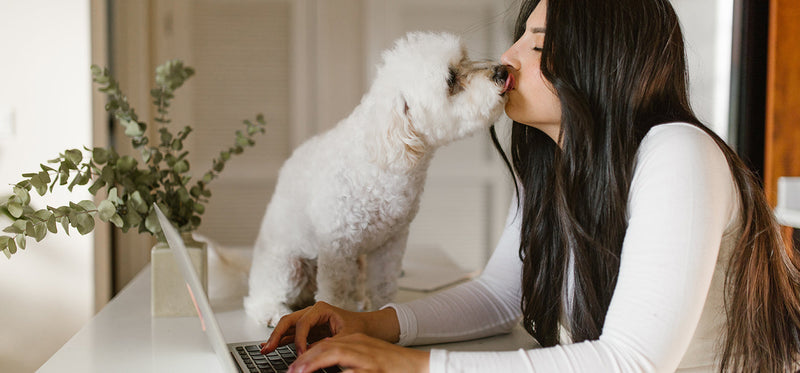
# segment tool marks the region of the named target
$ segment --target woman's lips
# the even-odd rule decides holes
[[[515,79],[513,74],[509,73],[504,85],[503,89],[501,93],[502,94],[503,94],[513,89],[514,89],[515,83]]]

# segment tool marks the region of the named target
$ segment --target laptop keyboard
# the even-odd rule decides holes
[[[245,363],[247,371],[243,370],[243,367],[239,367],[240,371],[253,373],[268,372],[273,373],[286,372],[289,366],[297,357],[294,344],[279,347],[274,351],[265,355],[260,352],[261,347],[257,345],[236,346],[235,350]],[[338,367],[328,367],[330,368],[321,369],[316,372],[329,373],[342,372]]]

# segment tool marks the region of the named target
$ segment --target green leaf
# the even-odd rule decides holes
[[[52,212],[46,209],[41,209],[37,211],[36,211],[34,215],[38,220],[44,221],[48,220],[53,214]]]
[[[38,173],[38,175],[39,177],[44,184],[47,184],[51,182],[51,179],[48,171],[42,171]],[[56,171],[52,169],[51,169],[50,170],[54,172]]]
[[[111,165],[106,164],[102,169],[100,175],[100,179],[104,181],[105,183],[109,184],[113,184],[114,182],[114,169],[112,165]]]
[[[98,214],[99,218],[103,221],[109,221],[116,213],[116,208],[112,202],[108,200],[104,200],[97,206]]]
[[[26,244],[25,235],[21,234],[17,234],[12,242],[15,242],[16,246],[17,247],[22,250],[24,250],[26,246]]]
[[[108,151],[106,149],[98,147],[95,147],[93,150],[92,157],[95,163],[101,164],[105,164],[108,161],[109,157]]]
[[[44,182],[38,174],[33,176],[30,179],[31,184],[36,190],[39,195],[43,195],[46,193],[47,189],[47,182]]]
[[[198,213],[199,214],[203,214],[205,210],[205,208],[202,204],[198,203],[195,203],[193,207],[194,207],[194,211]]]
[[[93,202],[94,201],[88,200],[82,200],[77,204],[87,211],[90,211],[98,209],[97,208]]]
[[[27,190],[24,188],[19,187],[15,186],[13,189],[14,193],[17,197],[23,206],[24,205],[28,205],[30,202],[30,196]]]
[[[56,219],[55,215],[51,215],[46,222],[46,226],[48,230],[52,233],[57,233],[57,230]]]
[[[65,233],[69,236],[69,220],[67,216],[65,216],[61,218],[60,217],[61,221],[62,227]]]
[[[89,233],[94,229],[95,223],[93,218],[87,214],[78,214],[77,217],[77,225],[76,227],[81,235],[84,235]]]
[[[7,256],[8,259],[10,259],[12,254],[11,253],[9,249],[8,248],[4,248],[6,249],[3,249],[3,253]]]
[[[65,158],[67,159],[75,165],[77,165],[81,163],[83,157],[81,151],[77,149],[70,149],[65,151]]]
[[[123,219],[118,214],[114,214],[109,221],[119,228],[122,228],[124,225]],[[138,214],[128,214],[130,215],[134,215],[138,217]],[[141,218],[138,219],[141,220]]]
[[[45,223],[44,222],[40,223],[39,223],[34,226],[34,230],[35,232],[33,236],[36,241],[36,242],[40,242],[45,236],[47,232],[47,228]]]
[[[16,202],[10,202],[7,204],[7,208],[10,214],[15,218],[19,218],[22,216],[23,210],[22,205]]]
[[[122,203],[122,201],[118,196],[117,189],[116,187],[109,189],[107,200],[108,200],[118,205]]]
[[[89,188],[88,190],[92,195],[96,195],[96,194],[106,183],[102,178],[98,178]]]
[[[25,235],[29,236],[33,236],[35,232],[35,228],[33,223],[29,221],[26,222]]]
[[[17,234],[20,233],[24,233],[26,224],[25,220],[19,219],[21,220],[17,220],[11,225],[7,227],[3,230],[4,232]]]
[[[143,135],[143,128],[138,122],[129,120],[120,120],[120,124],[125,128],[125,135],[129,137],[138,137]]]
[[[8,243],[8,248],[7,248],[11,254],[15,254],[17,250],[17,246],[14,240],[9,240]]]
[[[173,167],[173,170],[177,173],[181,174],[187,172],[189,169],[189,163],[185,160],[180,160],[182,161],[178,161]]]
[[[127,156],[123,156],[118,160],[116,165],[118,170],[122,172],[128,172],[132,170],[136,167],[137,163],[136,159],[130,156],[125,155]]]
[[[149,213],[145,221],[145,226],[147,230],[153,234],[156,234],[162,231],[156,214],[155,209],[151,208]]]
[[[148,211],[149,207],[142,197],[140,191],[135,191],[131,196],[129,200],[132,204],[135,211],[141,213],[145,213]]]

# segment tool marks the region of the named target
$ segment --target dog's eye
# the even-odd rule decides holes
[[[457,82],[457,74],[456,70],[451,67],[450,69],[449,67],[449,75],[447,81],[448,87],[453,88],[454,88]]]

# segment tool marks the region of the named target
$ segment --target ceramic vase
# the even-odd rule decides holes
[[[196,316],[197,312],[195,308],[183,277],[177,265],[172,251],[166,243],[159,242],[151,249],[151,312],[153,317],[175,317]],[[184,241],[192,263],[203,285],[204,291],[208,292],[208,272],[207,243],[194,241],[190,233],[183,233],[181,236]]]

